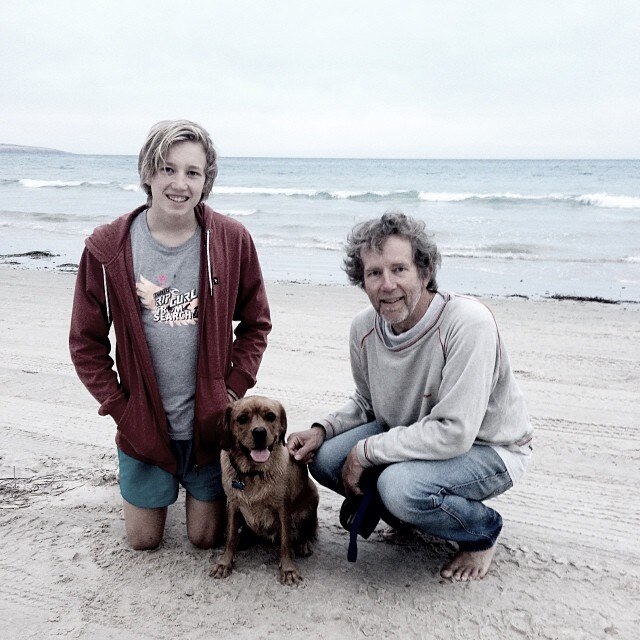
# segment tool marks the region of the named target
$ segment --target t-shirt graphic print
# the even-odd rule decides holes
[[[156,285],[141,274],[136,284],[136,290],[142,305],[153,313],[154,322],[165,323],[172,327],[192,324],[196,324],[198,316],[198,293],[195,288],[183,293],[176,287]],[[166,276],[158,279],[166,281]]]

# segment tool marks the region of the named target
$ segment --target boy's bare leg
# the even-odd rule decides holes
[[[157,548],[161,543],[163,536],[167,513],[167,508],[145,508],[137,507],[123,499],[123,510],[125,522],[125,527],[128,540],[131,547],[136,550],[149,550]]]
[[[216,547],[220,544],[225,527],[226,506],[224,497],[212,502],[198,500],[187,492],[186,499],[186,510],[187,532],[189,540],[198,548],[209,549]]]

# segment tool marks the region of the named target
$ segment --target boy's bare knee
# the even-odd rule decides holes
[[[198,501],[188,494],[186,502],[187,512],[187,532],[190,542],[195,546],[202,549],[209,549],[217,547],[221,543],[225,524],[225,504],[224,500],[219,500],[211,502]]]
[[[209,549],[214,548],[215,544],[215,536],[208,532],[204,532],[198,533],[189,532],[188,536],[191,543],[196,547],[202,549]]]
[[[224,519],[216,519],[205,522],[199,522],[188,527],[188,537],[190,542],[199,549],[210,549],[215,548],[222,543],[224,532]]]
[[[135,535],[127,535],[129,544],[133,550],[140,551],[153,550],[158,548],[162,542],[162,538],[143,536],[139,536]]]

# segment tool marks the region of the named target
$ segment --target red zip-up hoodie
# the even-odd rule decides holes
[[[71,357],[80,380],[100,404],[99,415],[112,415],[117,425],[116,443],[123,452],[137,459],[154,464],[172,473],[177,471],[177,463],[171,448],[167,421],[144,332],[139,301],[136,292],[129,230],[133,219],[147,208],[143,206],[97,229],[87,240],[77,274],[69,339]],[[202,231],[198,325],[199,332],[193,440],[196,466],[205,466],[218,456],[222,439],[221,418],[228,403],[227,387],[240,398],[254,385],[271,326],[269,309],[262,275],[256,250],[248,231],[238,222],[216,212],[202,202],[194,209]],[[111,323],[115,331],[117,374],[114,369],[109,334]],[[239,321],[234,332],[232,321]]]

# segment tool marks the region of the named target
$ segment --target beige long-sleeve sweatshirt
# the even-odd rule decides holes
[[[439,307],[419,333],[392,347],[384,343],[382,318],[371,307],[358,314],[352,323],[350,337],[350,357],[356,391],[341,409],[316,422],[324,427],[327,439],[375,419],[386,431],[358,443],[358,457],[365,467],[415,459],[448,459],[467,452],[474,443],[502,447],[515,452],[530,444],[532,431],[523,396],[515,379],[493,315],[487,306],[470,297],[440,292]]]

